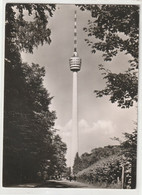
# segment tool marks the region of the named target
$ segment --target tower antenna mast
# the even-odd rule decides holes
[[[77,52],[77,11],[75,9],[74,20],[74,52]]]

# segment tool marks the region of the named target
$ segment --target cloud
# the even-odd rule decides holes
[[[81,119],[78,124],[79,124],[78,127],[79,125],[79,129],[81,129],[81,131],[85,133],[86,132],[87,133],[89,129],[90,131],[90,128],[86,120],[82,119]]]
[[[72,124],[72,120],[69,120],[64,126],[56,125],[56,127],[55,128],[59,130],[58,132],[61,136],[63,138],[71,136]]]
[[[113,134],[116,128],[116,124],[115,126],[112,121],[108,120],[99,120],[90,125],[88,124],[86,120],[82,119],[79,122],[79,129],[81,133],[85,133],[87,134],[96,132],[100,133],[99,132],[107,135],[111,134],[109,135]]]
[[[93,126],[92,130],[98,130],[103,132],[103,134],[108,135],[110,135],[114,133],[116,129],[116,125],[114,125],[112,121],[108,120],[99,120],[95,123],[93,123]]]
[[[108,120],[99,120],[89,125],[83,118],[79,123],[79,144],[80,154],[84,153],[85,152],[89,152],[94,148],[98,147],[102,147],[106,145],[113,144],[115,143],[110,139],[110,138],[114,137],[116,133],[117,129],[115,124],[112,121]]]

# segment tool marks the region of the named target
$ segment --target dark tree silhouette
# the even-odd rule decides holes
[[[81,170],[82,164],[81,160],[78,153],[77,151],[74,161],[73,170],[73,174],[76,174]]]
[[[45,177],[43,173],[51,160],[56,156],[56,161],[52,162],[52,167],[57,166],[62,159],[63,166],[65,166],[65,160],[64,156],[67,148],[58,135],[57,136],[54,127],[56,116],[55,112],[50,110],[49,106],[50,106],[52,98],[47,90],[43,85],[43,78],[45,75],[45,69],[37,64],[28,65],[28,64],[22,62],[20,51],[33,52],[33,48],[38,46],[39,44],[50,43],[51,41],[50,37],[51,31],[48,27],[48,21],[52,16],[56,6],[51,4],[50,5],[40,4],[6,4],[6,20],[5,27],[6,31],[5,38],[5,81],[4,104],[4,136],[3,159],[3,185],[7,186],[18,183],[33,182],[39,180],[37,173],[41,176]],[[48,176],[55,174],[55,169],[51,172],[47,172]],[[62,156],[57,156],[57,150],[62,151]],[[59,141],[56,144],[57,137]]]

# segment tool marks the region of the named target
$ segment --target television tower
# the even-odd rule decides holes
[[[70,69],[73,73],[73,92],[72,109],[72,137],[71,154],[71,167],[73,166],[75,157],[77,152],[79,151],[79,146],[78,146],[79,141],[78,128],[78,116],[77,99],[77,74],[79,70],[80,72],[81,66],[81,60],[78,55],[77,50],[77,13],[75,9],[74,24],[74,48],[73,55],[69,60]]]

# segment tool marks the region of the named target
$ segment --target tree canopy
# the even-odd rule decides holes
[[[6,47],[10,44],[11,44],[15,45],[18,50],[20,50],[28,52],[33,52],[33,48],[38,46],[40,44],[49,43],[49,45],[51,41],[50,34],[51,36],[51,31],[48,26],[48,22],[49,18],[53,16],[53,12],[57,9],[55,4],[15,4],[8,3],[6,6]]]
[[[92,53],[96,53],[97,50],[102,52],[102,56],[104,59],[104,61],[111,61],[113,57],[115,57],[120,51],[130,56],[130,61],[129,59],[130,66],[126,72],[124,73],[117,74],[110,71],[106,70],[102,64],[100,69],[105,71],[103,72],[104,76],[105,74],[104,79],[106,79],[106,88],[102,90],[95,90],[97,97],[101,97],[105,95],[109,95],[111,103],[117,102],[121,108],[128,108],[133,105],[134,102],[137,102],[138,84],[138,76],[137,72],[138,66],[138,61],[139,39],[139,6],[135,5],[78,5],[82,11],[87,10],[91,12],[92,16],[92,20],[88,20],[88,26],[84,27],[84,31],[88,34],[88,39],[85,40],[88,45],[92,48]]]

